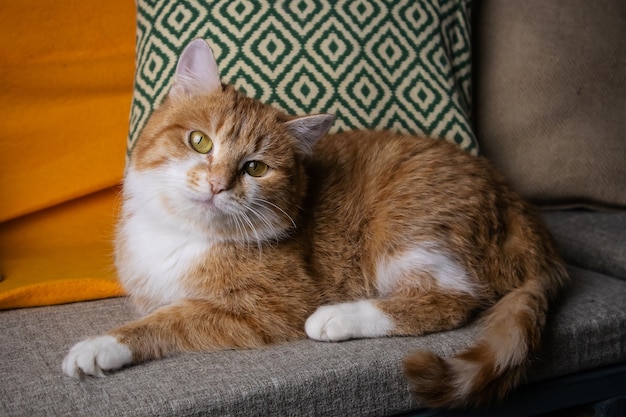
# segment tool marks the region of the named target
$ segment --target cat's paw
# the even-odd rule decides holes
[[[389,334],[394,325],[392,320],[369,300],[323,306],[318,308],[307,320],[305,324],[305,332],[312,339],[320,341],[330,341],[334,342],[357,338],[381,337]]]
[[[62,366],[63,372],[69,376],[75,378],[79,378],[83,375],[87,375],[101,377],[105,376],[105,371],[109,371],[117,369],[132,362],[132,353],[128,346],[117,341],[115,337],[108,335],[91,338],[80,342],[73,346],[68,354],[63,361]]]
[[[349,311],[345,306],[341,305],[330,305],[319,307],[307,320],[305,324],[305,333],[312,339],[320,341],[341,341],[353,338],[356,316]]]

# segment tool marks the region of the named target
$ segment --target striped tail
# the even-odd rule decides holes
[[[546,321],[546,317],[550,302],[557,296],[567,279],[567,273],[563,265],[559,263],[543,273],[546,279],[529,278],[524,284],[507,294],[482,315],[483,333],[477,343],[461,353],[451,358],[442,358],[428,351],[418,351],[411,354],[404,360],[405,373],[413,385],[418,395],[431,407],[463,407],[484,405],[503,398],[524,378],[530,357],[538,350]]]

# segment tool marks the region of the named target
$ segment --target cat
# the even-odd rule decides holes
[[[170,93],[148,121],[131,155],[123,185],[123,200],[116,240],[116,265],[121,281],[142,318],[74,345],[61,366],[68,376],[101,375],[125,366],[183,351],[204,351],[223,348],[251,348],[303,338],[333,342],[356,338],[421,335],[458,328],[481,316],[483,333],[477,343],[452,358],[442,358],[428,351],[412,352],[404,361],[404,372],[421,398],[433,408],[475,405],[501,398],[521,380],[530,358],[538,348],[549,308],[566,284],[568,275],[547,231],[530,206],[511,190],[483,157],[475,157],[446,141],[387,132],[361,131],[327,134],[335,116],[322,114],[294,117],[250,98],[221,81],[213,53],[207,42],[198,38],[186,46],[179,59]]]

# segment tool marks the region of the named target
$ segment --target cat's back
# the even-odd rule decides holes
[[[468,154],[457,146],[446,141],[382,131],[350,131],[325,136],[316,145],[309,168],[312,190],[320,200],[334,199],[348,202],[352,200],[360,201],[359,205],[376,205],[381,201],[402,203],[401,198],[428,200],[434,202],[444,199],[464,200],[477,192],[485,195],[502,186],[502,179],[485,160]]]

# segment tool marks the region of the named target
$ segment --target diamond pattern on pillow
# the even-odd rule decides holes
[[[274,4],[240,0],[203,2],[191,0],[172,2],[137,0],[137,30],[136,75],[128,141],[129,153],[150,114],[166,95],[172,80],[178,55],[189,41],[198,37],[206,39],[213,48],[223,81],[234,85],[248,95],[275,106],[290,114],[329,112],[338,116],[332,131],[360,129],[386,129],[441,138],[454,142],[475,155],[479,150],[471,128],[471,93],[470,0],[372,1],[279,1]]]

